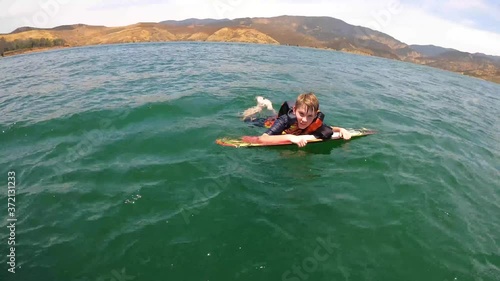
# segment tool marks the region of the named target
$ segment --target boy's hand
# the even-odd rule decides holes
[[[293,135],[290,139],[291,142],[297,144],[298,147],[302,147],[306,146],[307,142],[306,138],[302,136],[298,136]]]
[[[348,140],[352,137],[351,136],[350,132],[346,130],[343,128],[340,129],[341,136],[343,139]]]

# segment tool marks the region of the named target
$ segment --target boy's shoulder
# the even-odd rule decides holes
[[[280,116],[277,118],[283,118],[283,120],[285,120],[291,123],[295,122],[297,119],[296,115],[292,112],[294,111],[290,109],[287,113]]]

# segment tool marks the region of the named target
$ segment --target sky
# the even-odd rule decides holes
[[[242,0],[86,0],[0,0],[0,33],[9,33],[21,26],[48,28],[66,24],[80,23],[94,25],[117,26],[133,24],[139,22],[158,22],[166,20],[180,20],[190,18],[199,18],[230,19],[246,17],[271,17],[283,15],[318,16],[327,16],[340,19],[350,24],[364,26],[387,34],[407,44],[434,45],[472,53],[478,52],[500,56],[500,0],[424,0],[418,1],[402,0]]]

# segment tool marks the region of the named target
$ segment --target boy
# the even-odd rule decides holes
[[[259,140],[265,142],[279,142],[285,140],[291,141],[300,147],[304,147],[309,140],[318,139],[330,139],[334,131],[340,133],[341,137],[347,140],[351,138],[350,133],[343,128],[337,127],[332,127],[328,126],[322,122],[324,117],[323,113],[319,112],[319,102],[314,93],[310,92],[299,95],[293,107],[286,112],[287,107],[285,102],[280,110],[279,116],[272,125],[263,135],[259,137]],[[288,106],[292,105],[288,102]]]

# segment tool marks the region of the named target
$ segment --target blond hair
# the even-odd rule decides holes
[[[298,96],[295,104],[295,108],[305,107],[308,112],[310,109],[314,112],[318,111],[319,109],[319,102],[316,96],[313,92],[309,92],[307,93],[303,93]]]

